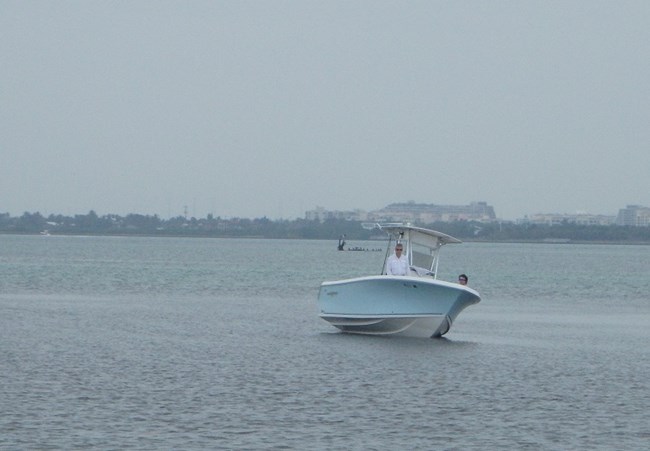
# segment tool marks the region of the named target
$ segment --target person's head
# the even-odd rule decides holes
[[[397,256],[401,256],[403,251],[403,246],[401,243],[397,243],[395,247],[395,253]]]
[[[459,283],[463,285],[466,285],[468,281],[468,276],[465,274],[460,274],[458,278]]]

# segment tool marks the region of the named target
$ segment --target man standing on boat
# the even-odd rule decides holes
[[[409,272],[409,265],[408,258],[402,254],[403,250],[403,247],[401,243],[397,243],[395,247],[395,253],[390,256],[387,260],[386,267],[386,274],[391,275],[406,276]]]

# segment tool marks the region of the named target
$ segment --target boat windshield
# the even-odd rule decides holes
[[[429,270],[432,270],[434,261],[435,253],[435,249],[430,247],[430,246],[418,243],[415,241],[411,241],[411,265]]]

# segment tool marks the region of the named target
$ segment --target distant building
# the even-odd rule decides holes
[[[491,222],[496,221],[496,216],[493,207],[484,202],[473,202],[468,205],[446,205],[424,204],[412,202],[391,204],[381,209],[369,212],[361,210],[343,211],[329,211],[321,207],[305,212],[305,219],[323,221],[330,219],[337,219],[363,221],[390,222],[414,222],[426,224],[440,221],[445,222],[464,220],[470,221]]]
[[[368,214],[369,219],[377,221],[415,222],[422,223],[463,221],[496,222],[496,215],[493,207],[484,202],[473,202],[468,205],[442,205],[409,202],[405,203],[393,203],[379,210],[373,211]]]
[[[614,216],[589,214],[588,213],[562,214],[552,213],[554,214],[535,214],[516,221],[520,224],[553,225],[571,224],[584,225],[614,225],[617,217]]]
[[[650,226],[650,208],[637,205],[628,205],[625,209],[620,209],[616,221],[616,225],[633,226]]]

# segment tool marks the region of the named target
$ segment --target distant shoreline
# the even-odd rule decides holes
[[[267,218],[248,219],[244,218],[226,219],[210,215],[206,218],[193,218],[180,217],[164,220],[156,216],[132,214],[123,217],[115,215],[98,216],[92,211],[85,215],[71,217],[51,215],[46,218],[38,213],[26,213],[19,217],[12,217],[7,214],[0,214],[0,233],[16,234],[114,236],[144,236],[246,238],[339,240],[342,236],[350,243],[356,240],[368,240],[377,236],[377,230],[365,228],[363,222],[343,219],[331,218],[323,220],[303,219],[274,221]],[[526,224],[468,221],[440,221],[431,223],[417,223],[417,225],[442,232],[464,241],[491,242],[573,244],[586,243],[621,244],[650,244],[650,226],[595,225],[583,225],[566,222],[559,224]]]
[[[149,238],[184,238],[249,239],[289,240],[334,241],[334,238],[324,237],[271,237],[260,235],[221,235],[199,234],[163,233],[60,233],[56,232],[45,235],[39,233],[0,231],[0,235],[15,236],[40,236],[46,239],[49,237],[123,237],[132,238],[136,237]],[[650,245],[650,241],[608,240],[557,240],[541,239],[537,240],[531,239],[467,239],[461,239],[465,243],[480,243],[493,244],[497,243],[508,244],[533,244],[556,245]],[[361,238],[359,239],[351,239],[352,242],[361,241],[381,242],[381,240],[373,239]]]

